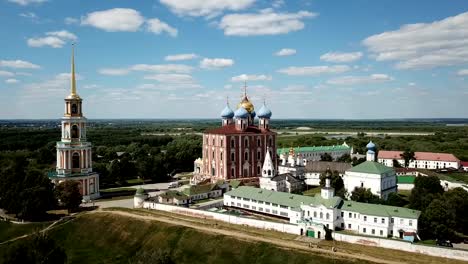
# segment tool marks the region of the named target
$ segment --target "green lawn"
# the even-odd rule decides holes
[[[268,243],[237,240],[228,236],[201,232],[191,228],[166,224],[161,222],[143,221],[125,217],[99,214],[100,215],[84,215],[53,230],[49,235],[65,248],[69,263],[129,263],[134,256],[143,252],[154,252],[159,250],[168,252],[174,263],[264,263],[278,264],[291,263],[307,263],[336,264],[354,263],[350,260],[335,259],[316,254],[279,248]],[[2,262],[1,257],[2,248],[0,245],[0,262]]]
[[[126,191],[136,191],[136,188],[130,187],[120,187],[118,188],[101,189],[100,192],[102,193],[110,193]]]
[[[0,221],[0,242],[1,242],[20,236],[34,232],[35,230],[39,230],[44,228],[50,224],[49,222],[45,223],[41,223],[19,224],[15,224],[7,222]]]

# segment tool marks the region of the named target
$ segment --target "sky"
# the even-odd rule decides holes
[[[265,101],[273,113],[272,118],[293,119],[464,118],[468,117],[468,1],[388,0],[297,0],[293,1],[271,0],[158,0],[122,1],[0,0],[0,119],[58,119],[63,115],[64,99],[70,92],[70,65],[71,47],[74,42],[78,93],[83,99],[84,113],[89,118],[218,118],[227,101],[235,110],[246,82],[248,96],[258,110]]]

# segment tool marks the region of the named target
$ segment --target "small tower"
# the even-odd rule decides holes
[[[235,121],[235,125],[237,130],[244,131],[247,129],[250,115],[248,111],[245,108],[241,107],[234,112]]]
[[[264,102],[258,113],[259,123],[259,128],[262,130],[269,130],[270,128],[270,119],[272,115],[272,114],[271,110],[267,107],[265,102]]]
[[[141,188],[138,188],[134,196],[134,208],[143,208],[143,204],[146,199],[148,198],[148,194],[145,189]]]
[[[221,113],[222,122],[222,126],[228,126],[226,125],[232,124],[233,120],[234,114],[233,110],[230,108],[228,100],[225,107]]]
[[[366,146],[367,150],[366,159],[368,161],[376,161],[376,156],[377,158],[376,151],[376,146],[371,140]]]
[[[303,157],[302,159],[302,154],[300,153],[299,152],[296,156],[296,165],[299,166],[304,166]]]
[[[264,161],[262,169],[262,177],[272,178],[273,177],[276,175],[275,167],[270,154],[270,149],[268,146],[266,152]]]
[[[285,166],[287,161],[287,157],[285,153],[283,152],[282,151],[280,155],[281,165],[284,166]]]
[[[332,174],[330,168],[327,168],[326,175],[325,183],[325,187],[322,187],[321,192],[321,197],[324,199],[329,199],[334,197],[334,189],[331,185],[331,178]]]
[[[288,164],[292,167],[294,167],[296,165],[295,160],[295,152],[293,148],[291,146],[289,153],[288,160]]]

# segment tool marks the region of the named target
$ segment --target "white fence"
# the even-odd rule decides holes
[[[242,225],[263,229],[268,230],[273,230],[287,233],[300,235],[300,227],[295,225],[283,223],[279,223],[259,220],[242,217],[214,212],[200,210],[187,208],[164,204],[148,202],[144,202],[143,208],[160,210],[174,213],[186,215],[194,217],[216,220],[226,222],[231,224]]]
[[[356,244],[360,244],[368,246],[374,246],[405,251],[417,253],[427,255],[461,260],[466,261],[468,260],[468,251],[445,248],[432,246],[428,246],[415,244],[409,242],[398,240],[379,238],[368,237],[345,234],[341,233],[333,232],[332,235],[335,240],[345,242]]]

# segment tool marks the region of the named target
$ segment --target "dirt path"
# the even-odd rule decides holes
[[[251,242],[253,241],[270,243],[282,248],[286,248],[319,253],[333,257],[337,257],[343,259],[357,259],[377,263],[398,264],[405,263],[398,261],[390,261],[365,255],[361,255],[338,252],[333,252],[329,250],[317,248],[313,248],[291,241],[286,241],[276,238],[256,236],[236,231],[232,231],[202,226],[198,224],[193,224],[188,221],[181,220],[168,217],[160,216],[157,217],[153,216],[143,215],[120,211],[106,211],[99,210],[88,212],[91,213],[102,213],[111,214],[135,218],[144,220],[165,222],[166,223],[174,225],[179,225],[188,227],[203,231],[204,232],[220,234]]]

